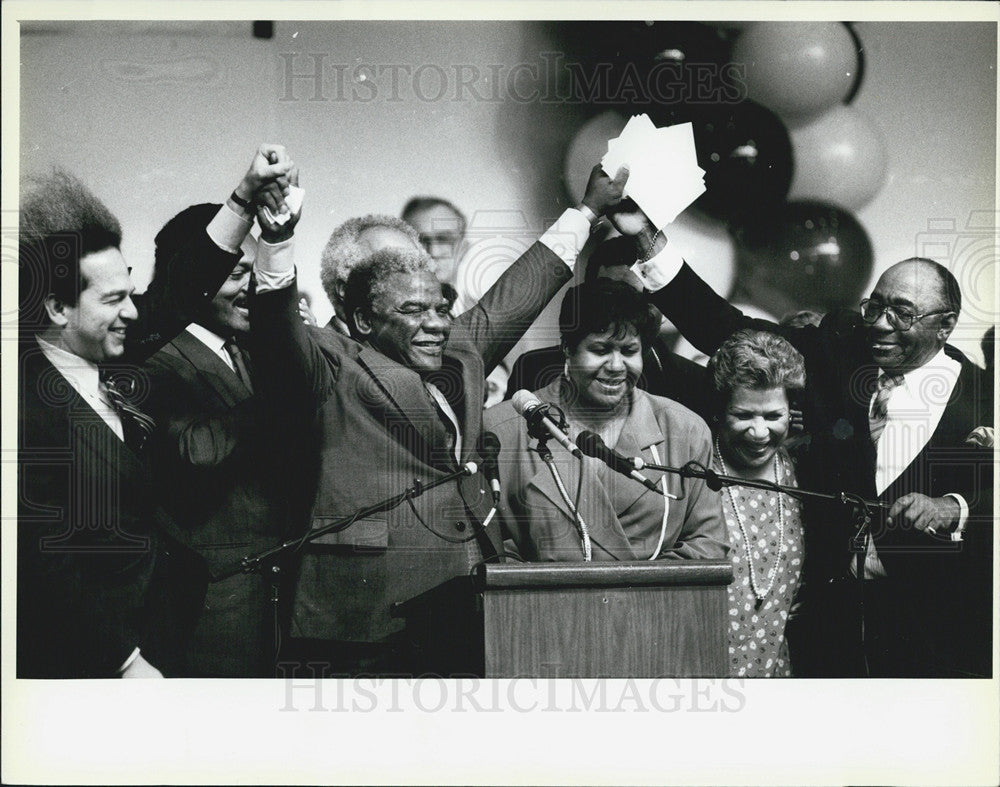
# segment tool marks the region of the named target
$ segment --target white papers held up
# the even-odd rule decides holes
[[[621,166],[628,166],[630,173],[623,195],[633,199],[658,230],[670,223],[705,191],[704,172],[698,165],[692,123],[685,123],[657,129],[647,115],[643,114],[631,117],[620,135],[608,142],[608,151],[601,161],[603,170],[613,178]]]

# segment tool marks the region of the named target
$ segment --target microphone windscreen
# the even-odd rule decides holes
[[[481,435],[479,443],[479,450],[482,455],[495,461],[501,449],[501,444],[497,435],[491,431],[484,431]]]
[[[511,399],[512,406],[519,415],[525,415],[528,411],[541,405],[540,400],[527,390],[521,389],[514,393]]]
[[[600,436],[590,430],[586,430],[577,435],[576,444],[585,455],[595,458],[602,458],[602,454],[606,451],[606,446]]]

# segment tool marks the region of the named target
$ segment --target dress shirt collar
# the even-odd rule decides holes
[[[936,355],[923,365],[907,372],[903,376],[903,382],[901,386],[910,396],[918,396],[923,390],[935,390],[940,388],[940,377],[943,373],[947,378],[949,393],[961,370],[959,362],[949,357],[942,348]],[[879,374],[885,374],[885,370],[879,367]],[[932,386],[928,389],[924,386]]]
[[[216,334],[212,331],[197,323],[192,323],[187,326],[186,331],[188,332],[217,354],[224,354],[226,340]]]
[[[40,337],[35,337],[44,355],[63,377],[70,381],[79,392],[87,394],[94,398],[100,398],[99,387],[100,380],[98,366],[92,362],[44,340]]]

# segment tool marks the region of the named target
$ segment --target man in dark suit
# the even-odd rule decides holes
[[[275,254],[288,241],[264,228],[257,263],[258,290],[251,308],[251,321],[258,338],[256,359],[263,379],[280,380],[289,408],[314,411],[321,440],[320,485],[311,514],[315,529],[404,491],[417,478],[424,482],[438,480],[476,457],[486,373],[497,364],[571,275],[571,265],[598,215],[620,200],[625,174],[613,182],[596,167],[580,210],[571,209],[520,258],[477,305],[457,319],[450,316],[451,303],[433,273],[433,263],[422,250],[383,249],[352,270],[344,295],[353,339],[329,330],[310,331],[295,318],[294,269]],[[503,545],[495,525],[486,532],[481,526],[491,506],[477,475],[441,485],[405,505],[361,519],[305,545],[292,614],[292,635],[311,642],[314,657],[324,654],[334,674],[408,674],[430,665],[415,660],[416,648],[391,608],[497,557]],[[456,650],[461,646],[454,631],[448,640]]]
[[[713,414],[711,382],[706,368],[671,351],[660,337],[656,337],[643,355],[643,373],[636,385],[645,391],[680,402],[709,422]],[[528,351],[518,357],[511,370],[505,399],[509,399],[517,390],[535,391],[548,385],[560,377],[565,361],[563,349],[557,345]],[[622,279],[641,286],[628,269],[637,259],[636,245],[631,237],[621,236],[603,242],[595,248],[587,264],[585,281],[601,278]]]
[[[652,253],[634,267],[658,307],[698,349],[711,354],[732,331],[747,327],[774,331],[787,337],[805,357],[807,377],[803,417],[812,442],[800,468],[801,486],[815,491],[850,494],[885,504],[875,512],[867,535],[859,538],[851,506],[810,503],[806,539],[806,583],[796,674],[855,676],[989,676],[991,668],[992,451],[972,438],[978,427],[993,424],[992,382],[960,352],[946,343],[961,308],[961,292],[950,271],[929,260],[914,257],[888,268],[859,312],[843,311],[827,314],[818,326],[791,328],[745,317],[712,291],[683,261],[658,232],[634,226]]]
[[[148,591],[167,554],[158,549],[160,533],[172,534],[175,525],[155,503],[144,449],[154,424],[140,409],[143,379],[132,377],[132,399],[118,378],[127,370],[117,363],[139,361],[172,337],[208,290],[214,292],[233,266],[236,257],[224,242],[233,221],[221,211],[204,232],[191,235],[177,252],[199,259],[202,264],[143,299],[135,296],[120,246],[122,229],[110,211],[74,177],[58,174],[33,184],[22,203],[19,242],[20,306],[18,474],[17,675],[23,677],[158,677],[171,633],[163,630],[167,611]],[[268,164],[263,147],[237,188],[250,194],[286,167]]]
[[[254,397],[247,294],[257,243],[249,235],[242,241],[242,256],[211,301],[195,314],[193,322],[146,363],[150,389],[148,408],[159,424],[153,450],[157,492],[165,508],[178,524],[182,541],[208,563],[209,583],[189,640],[184,646],[182,675],[193,677],[273,677],[275,617],[270,575],[231,573],[242,557],[265,550],[286,535],[289,512],[296,501],[293,475],[281,440],[282,422],[259,396]],[[205,204],[190,207],[170,220],[157,235],[154,286],[169,265],[196,263],[176,256],[176,250],[189,235],[202,232],[221,205]],[[170,581],[176,595],[197,582],[198,565],[193,575],[178,568]]]

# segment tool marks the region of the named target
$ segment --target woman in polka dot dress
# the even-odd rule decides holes
[[[796,499],[771,491],[735,486],[722,490],[724,512],[732,550],[734,580],[729,587],[728,650],[732,677],[790,677],[792,672],[784,630],[798,589],[803,559],[803,539],[800,504]],[[803,357],[784,339],[774,334],[743,329],[725,341],[711,360],[710,367],[718,400],[714,431],[713,469],[723,474],[796,486],[793,464],[782,446],[788,434],[790,421],[789,392],[804,387]]]

